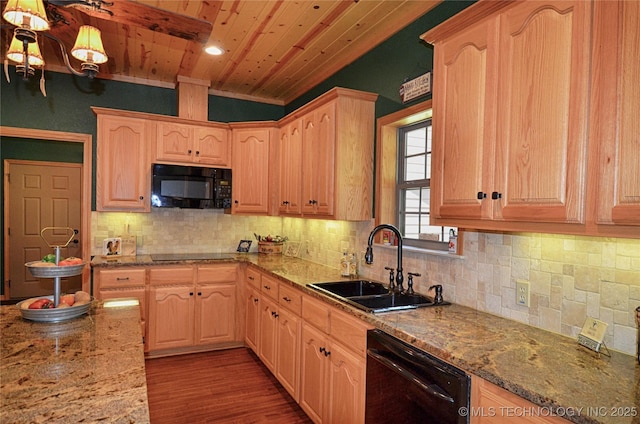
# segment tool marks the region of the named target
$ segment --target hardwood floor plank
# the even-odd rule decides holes
[[[219,351],[189,354],[162,358],[147,359],[146,364],[147,385],[151,424],[198,423],[276,423],[307,424],[312,422],[286,391],[253,353],[247,347]]]

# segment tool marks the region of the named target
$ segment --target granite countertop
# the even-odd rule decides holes
[[[16,305],[0,306],[1,355],[0,370],[0,422],[7,424],[13,423],[76,422],[150,423],[139,307],[103,308],[102,302],[94,302],[88,313],[73,319],[57,323],[39,323],[23,319]]]
[[[485,379],[542,407],[576,423],[612,423],[617,424],[640,423],[640,366],[634,356],[612,351],[610,357],[598,354],[578,345],[575,339],[455,304],[446,306],[424,308],[408,311],[374,314],[366,313],[307,287],[309,283],[340,280],[338,270],[299,259],[273,255],[237,254],[232,260],[249,262],[289,284],[299,287],[305,292],[349,313],[470,373]],[[147,255],[120,264],[102,261],[92,262],[94,266],[159,265]],[[186,263],[178,261],[164,263]]]

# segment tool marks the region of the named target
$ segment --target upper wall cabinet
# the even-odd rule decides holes
[[[281,127],[279,133],[279,150],[280,154],[279,187],[278,211],[280,215],[290,215],[299,216],[302,211],[301,205],[302,197],[301,182],[302,158],[302,119],[296,119]]]
[[[228,126],[222,124],[215,126],[208,123],[196,124],[188,124],[162,121],[157,123],[156,148],[155,156],[156,162],[165,163],[190,164],[210,165],[220,167],[231,167],[229,136]]]
[[[272,160],[274,152],[271,146],[277,136],[277,130],[274,122],[256,122],[246,123],[230,124],[232,131],[233,182],[232,187],[233,195],[232,214],[266,215],[273,212],[271,193],[277,192],[277,186],[273,182],[278,180],[270,175],[277,171],[277,161]],[[270,191],[271,185],[275,186]]]
[[[130,117],[118,111],[100,108],[92,108],[97,115],[96,210],[101,211],[127,211],[150,212],[150,169],[148,147],[155,131],[155,123],[144,119]]]
[[[553,223],[585,223],[585,215],[588,97],[590,57],[591,3],[579,0],[568,2],[541,2],[503,3],[481,1],[425,34],[422,38],[435,45],[433,109],[434,129],[431,209],[432,223],[491,229],[505,229],[504,222]]]
[[[280,214],[355,221],[370,219],[372,215],[373,197],[373,154],[376,94],[341,88],[335,88],[294,112],[279,122],[280,130],[279,146],[281,171],[280,176],[278,202]]]
[[[592,154],[590,158],[590,174],[593,178],[589,187],[595,188],[595,222],[599,233],[628,236],[629,232],[640,238],[640,170],[640,77],[640,2],[632,1],[594,2],[594,45],[593,54],[594,66],[592,74],[591,124]]]

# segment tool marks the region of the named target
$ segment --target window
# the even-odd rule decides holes
[[[449,232],[452,228],[430,225],[430,189],[432,129],[431,118],[414,124],[398,128],[398,148],[396,198],[398,215],[397,220],[399,228],[403,235],[406,245],[441,250],[448,250]]]
[[[448,250],[449,233],[450,227],[430,226],[430,183],[431,161],[431,129],[432,107],[431,99],[377,119],[376,164],[376,183],[375,224],[389,223],[397,226],[403,235],[404,245],[433,250]]]

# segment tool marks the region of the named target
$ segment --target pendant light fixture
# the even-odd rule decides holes
[[[78,76],[86,76],[91,79],[95,77],[99,69],[98,65],[107,62],[108,58],[102,43],[100,30],[89,25],[81,26],[74,46],[71,50],[71,55],[81,61],[81,71],[77,71],[71,66],[65,46],[59,39],[46,32],[51,28],[46,15],[46,10],[42,0],[8,0],[2,15],[5,20],[15,26],[13,39],[6,56],[8,60],[17,63],[16,70],[25,79],[34,74],[34,67],[40,67],[44,70],[44,61],[38,43],[37,32],[55,41],[59,44],[65,64],[71,73]],[[45,96],[44,85],[44,77],[41,77],[41,90]],[[8,70],[5,64],[5,76],[9,82]]]

